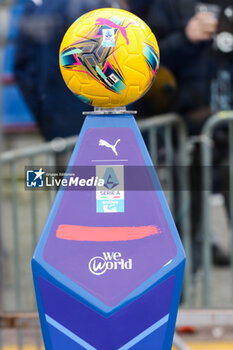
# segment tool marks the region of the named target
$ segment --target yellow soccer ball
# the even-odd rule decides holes
[[[155,37],[150,28],[138,17],[124,10],[109,8],[98,9],[85,14],[76,20],[67,31],[63,39],[60,49],[60,66],[63,78],[69,89],[78,97],[83,101],[93,106],[109,108],[127,105],[137,100],[147,92],[152,84],[159,66],[159,48]]]

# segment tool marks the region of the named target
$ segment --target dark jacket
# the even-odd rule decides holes
[[[142,2],[139,0],[133,0],[131,6],[132,11],[136,14],[140,14],[151,28],[157,38],[160,49],[161,57],[161,64],[169,68],[174,75],[177,81],[179,96],[178,102],[179,106],[175,105],[179,112],[191,109],[196,106],[205,104],[208,100],[207,93],[199,94],[199,91],[205,91],[204,82],[202,78],[205,73],[205,63],[203,47],[207,44],[192,44],[185,36],[184,30],[189,20],[194,14],[194,7],[195,1],[191,0],[156,0],[152,2],[146,0]],[[190,92],[187,94],[187,88]]]
[[[84,119],[82,112],[93,108],[83,103],[71,93],[66,86],[61,75],[59,67],[59,49],[63,36],[70,25],[81,15],[91,10],[102,7],[110,7],[108,1],[104,0],[43,0],[41,5],[37,6],[33,1],[29,1],[21,20],[16,54],[15,71],[16,79],[30,108],[35,116],[41,131],[46,140],[50,140],[56,137],[63,137],[78,134],[82,125]]]
[[[218,77],[218,72],[224,69],[232,70],[232,56],[224,54],[220,55],[214,47],[212,40],[196,44],[191,43],[187,38],[184,31],[187,24],[190,19],[195,13],[195,6],[200,1],[190,0],[156,0],[152,1],[131,0],[131,11],[142,17],[152,29],[158,40],[161,53],[161,64],[169,68],[175,76],[177,83],[177,96],[173,109],[187,118],[188,127],[194,132],[198,132],[208,114],[212,106],[213,94],[211,87],[213,83]],[[204,0],[203,2],[220,5],[219,31],[226,30],[227,20],[223,18],[225,9],[231,3],[232,5],[232,0]],[[198,110],[203,110],[203,118],[197,118],[192,121],[189,115]],[[230,32],[232,32],[232,26],[230,26],[230,19],[228,19],[228,27]],[[219,106],[220,109],[224,107]]]

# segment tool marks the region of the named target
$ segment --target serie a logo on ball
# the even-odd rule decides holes
[[[66,33],[62,42],[60,50],[60,67],[65,82],[70,90],[79,98],[83,101],[93,106],[110,108],[120,106],[124,106],[133,102],[138,99],[147,92],[152,84],[159,66],[159,49],[155,36],[147,25],[138,17],[126,11],[117,9],[98,9],[84,15],[72,24]]]

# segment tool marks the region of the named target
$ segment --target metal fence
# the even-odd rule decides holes
[[[2,345],[1,350],[44,350],[44,348],[39,325],[39,320],[36,314],[28,314],[24,314],[10,315],[8,316],[0,317],[0,325],[3,330],[2,330],[1,334],[2,344],[6,344],[10,344],[9,347],[5,347]],[[174,350],[190,350],[186,345],[184,341],[175,333],[174,340]],[[63,350],[68,350],[67,348]]]
[[[207,307],[212,305],[211,296],[211,291],[213,287],[211,254],[211,228],[210,207],[209,200],[212,192],[213,172],[213,165],[215,138],[215,131],[224,126],[227,127],[224,134],[226,137],[226,147],[222,156],[223,157],[227,155],[225,164],[227,171],[228,181],[228,188],[224,188],[229,194],[229,206],[228,210],[229,220],[229,228],[231,236],[231,266],[232,304],[233,302],[233,111],[224,111],[212,116],[206,123],[203,128],[200,139],[201,143],[201,153],[203,189],[202,194],[203,211],[202,220],[203,255],[203,265],[204,269],[203,274],[203,305]]]
[[[2,249],[0,256],[3,257],[1,268],[2,283],[0,286],[0,291],[2,302],[2,307],[0,311],[0,349],[4,349],[5,344],[11,344],[13,338],[13,344],[17,344],[18,349],[24,349],[23,345],[27,345],[33,344],[35,349],[41,349],[41,337],[37,322],[36,315],[26,313],[36,311],[36,305],[34,297],[33,285],[30,268],[30,261],[38,239],[55,196],[55,192],[37,193],[24,191],[25,186],[24,173],[24,167],[27,166],[33,167],[37,162],[44,165],[55,166],[57,155],[63,151],[69,156],[76,142],[77,136],[65,139],[58,139],[51,142],[19,150],[4,152],[0,157],[0,164],[3,177],[2,202]],[[35,327],[31,326],[35,323]]]
[[[9,296],[9,291],[2,291],[3,304],[7,311],[32,311],[34,302],[32,297],[30,297],[33,286],[29,281],[30,266],[27,263],[31,260],[25,261],[24,256],[28,258],[32,255],[36,245],[37,240],[44,224],[55,195],[54,191],[46,193],[37,193],[33,191],[28,192],[24,191],[25,187],[24,178],[24,166],[30,166],[32,169],[37,163],[48,166],[55,166],[57,154],[62,151],[70,154],[76,142],[77,136],[65,139],[58,139],[51,142],[35,146],[20,150],[16,150],[5,152],[0,156],[0,163],[2,167],[3,180],[4,184],[3,192],[4,204],[2,209],[3,223],[3,250],[2,254],[5,258],[4,260],[2,273],[3,279],[3,287],[10,284],[12,285],[12,289],[10,293],[12,298],[11,303],[11,307],[7,306],[7,300],[3,301]],[[27,264],[26,271],[22,265]],[[25,282],[29,289],[25,288]],[[9,275],[12,280],[13,281],[9,281]],[[26,240],[28,244],[24,244]]]
[[[35,246],[44,224],[55,196],[56,192],[25,191],[25,166],[33,167],[36,165],[55,166],[59,155],[67,155],[67,161],[76,142],[77,136],[65,139],[57,139],[51,142],[37,145],[22,149],[7,151],[0,156],[0,164],[3,177],[2,237],[3,245],[0,254],[3,258],[3,263],[1,267],[2,284],[0,286],[0,291],[2,303],[0,328],[6,325],[6,321],[18,327],[15,334],[16,338],[16,344],[19,344],[19,350],[24,345],[25,331],[21,326],[22,318],[17,318],[18,313],[36,311],[36,306],[30,268],[30,262]],[[181,118],[173,114],[168,114],[138,121],[138,124],[147,141],[150,154],[155,165],[162,163],[164,167],[176,164],[184,166],[188,165],[187,148],[187,134]],[[180,196],[178,200],[180,207],[180,223],[185,234],[183,238],[184,244],[188,257],[191,257],[189,225],[189,196],[187,191],[176,191]],[[187,304],[190,299],[191,282],[190,263],[187,264],[184,292],[184,300]],[[169,191],[167,193],[168,201],[172,204],[174,198],[173,187],[173,176],[167,178]],[[5,332],[0,330],[0,350],[3,346],[9,339]],[[36,332],[32,333],[34,338],[32,342],[39,349],[41,345],[40,338]],[[188,179],[184,171],[179,178],[182,185]],[[173,146],[173,138],[174,134],[177,142],[175,150]],[[160,155],[162,151],[164,155]]]
[[[192,255],[191,242],[190,217],[190,199],[188,169],[190,162],[187,131],[184,123],[181,117],[175,114],[166,114],[168,115],[157,116],[139,121],[138,125],[142,133],[147,132],[148,134],[148,149],[152,159],[153,164],[157,166],[161,165],[169,170],[166,176],[168,190],[166,195],[171,211],[176,214],[176,222],[179,226],[182,233],[182,239],[187,258],[186,262],[183,295],[183,305],[187,306],[192,304],[192,298],[193,294],[192,287]],[[179,170],[177,175],[178,180],[176,186],[174,183],[174,176],[172,176],[173,169]],[[161,162],[159,155],[159,150],[164,150],[164,158]],[[176,201],[176,208],[174,211],[175,195],[177,196]],[[159,136],[162,136],[163,143],[159,142]],[[176,144],[174,147],[174,139]]]

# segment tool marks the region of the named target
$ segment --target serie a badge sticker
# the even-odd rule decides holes
[[[120,165],[114,166],[96,166],[96,176],[100,176],[104,181],[104,186],[96,186],[96,213],[115,213],[124,212],[125,203],[124,202],[124,166]]]
[[[112,27],[111,29],[104,29],[102,30],[103,34],[103,41],[102,45],[105,47],[114,47],[115,45],[115,31]]]

